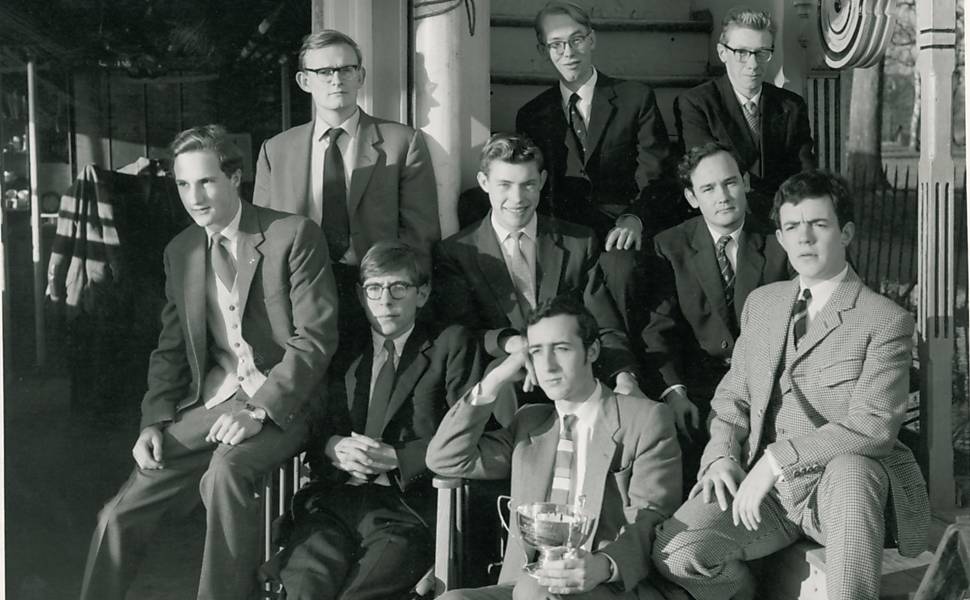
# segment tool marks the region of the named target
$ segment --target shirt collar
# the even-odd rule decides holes
[[[493,210],[490,218],[492,227],[500,244],[502,244],[512,231],[501,225],[496,218]],[[529,222],[521,230],[530,240],[535,241],[537,234],[537,214],[534,213]]]
[[[414,324],[404,333],[393,340],[395,351],[395,358],[400,357],[403,353],[404,346],[414,329]],[[383,350],[386,337],[378,333],[373,328],[371,329],[372,337],[372,341],[374,349],[374,355],[378,356]]]
[[[749,98],[746,97],[735,89],[732,88],[738,100],[742,107],[753,101],[760,106],[760,98],[762,94],[761,89],[753,96]]]
[[[821,307],[829,300],[834,291],[847,275],[848,269],[848,263],[842,271],[827,280],[818,283],[808,287],[811,291],[811,301],[810,306]],[[801,297],[806,286],[805,286],[800,277],[799,299]]]
[[[588,427],[595,421],[602,403],[602,384],[597,380],[596,385],[592,393],[585,401],[574,406],[574,408],[561,401],[555,402],[557,411],[561,417],[570,414],[574,414],[577,418],[579,423]],[[570,407],[573,410],[567,412]]]
[[[354,111],[345,121],[336,126],[341,128],[348,139],[356,137],[360,116],[360,110],[358,106]],[[324,120],[321,113],[318,112],[315,123],[314,135],[314,139],[321,140],[323,135],[335,126]]]
[[[728,235],[732,238],[735,244],[739,245],[739,240],[740,236],[743,226],[743,220],[742,224]],[[710,225],[705,222],[714,243],[716,245],[721,237],[724,235],[714,230]]]
[[[231,243],[234,243],[238,234],[241,217],[241,199],[240,201],[237,210],[232,220],[220,231],[215,231],[206,226],[205,229],[210,246],[211,244],[212,238],[217,232],[225,238]]]
[[[596,82],[598,77],[596,69],[593,68],[591,77],[575,92],[579,95],[581,101],[590,102],[593,96]],[[561,94],[563,99],[564,106],[568,107],[569,101],[573,91],[569,90],[561,80],[559,84]]]

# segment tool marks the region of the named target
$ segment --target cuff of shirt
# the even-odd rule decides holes
[[[470,404],[473,406],[479,406],[488,405],[494,402],[498,396],[494,395],[486,395],[482,393],[481,381],[470,390],[468,399]]]
[[[641,232],[643,229],[643,223],[641,219],[637,215],[630,213],[625,213],[617,217],[615,225],[619,226],[620,221],[627,217],[635,219],[641,227]]]
[[[769,449],[766,448],[764,455],[773,473],[776,477],[778,481],[785,481],[783,471]]]
[[[609,579],[604,583],[614,583],[620,581],[621,579],[617,564],[613,558],[609,554],[603,553],[599,553],[600,555],[605,556],[610,563],[610,571],[611,575]]]
[[[682,384],[674,384],[665,389],[660,396],[661,400],[665,400],[667,395],[673,391],[678,390],[685,394],[686,394],[686,386]]]

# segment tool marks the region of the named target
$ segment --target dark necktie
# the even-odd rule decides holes
[[[743,110],[745,118],[755,141],[756,145],[760,148],[761,136],[760,112],[758,103],[752,100],[743,105]]]
[[[212,236],[211,241],[210,258],[213,270],[226,288],[232,290],[236,276],[236,265],[235,261],[226,245],[229,241],[222,235],[217,233]]]
[[[588,133],[586,124],[579,110],[578,105],[580,98],[579,93],[574,93],[570,96],[569,103],[569,112],[571,129],[576,138],[582,159],[585,160],[587,140]]]
[[[549,498],[549,502],[568,505],[573,484],[573,465],[575,453],[575,447],[574,436],[577,419],[576,415],[563,415],[562,420],[562,426],[558,443],[552,484]]]
[[[325,152],[324,161],[322,208],[322,225],[329,247],[331,262],[338,262],[346,252],[349,246],[349,224],[345,170],[343,159],[337,141],[343,132],[342,128],[332,128],[326,134],[329,138],[329,143]]]
[[[803,292],[802,296],[797,300],[793,308],[792,316],[793,326],[794,344],[796,349],[800,340],[806,333],[808,324],[808,303],[811,299],[811,291],[807,287]]]
[[[382,431],[387,408],[394,385],[395,375],[395,366],[394,362],[395,350],[393,340],[387,337],[384,341],[384,349],[386,358],[378,373],[374,383],[368,408],[364,434],[374,439],[380,438]]]
[[[732,240],[731,236],[726,235],[719,238],[716,247],[716,256],[719,267],[726,304],[731,308],[733,307],[734,297],[735,273],[726,251],[727,244]]]

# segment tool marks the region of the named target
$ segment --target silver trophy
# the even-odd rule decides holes
[[[579,549],[587,540],[593,529],[596,520],[583,511],[584,497],[580,497],[575,505],[570,505],[542,502],[518,505],[511,516],[521,541],[527,553],[534,550],[538,552],[538,560],[525,566],[525,571],[531,574],[550,560],[576,558]],[[508,526],[503,517],[503,526],[508,530]]]

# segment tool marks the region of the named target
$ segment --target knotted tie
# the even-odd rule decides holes
[[[530,309],[535,308],[536,298],[536,292],[533,280],[534,276],[530,271],[528,261],[522,248],[524,231],[516,231],[509,234],[506,238],[507,253],[509,258],[509,269],[516,289],[528,306],[522,307]]]
[[[577,420],[576,415],[563,415],[562,420],[562,427],[558,444],[554,469],[553,480],[549,497],[549,502],[568,505],[573,483],[573,462],[575,451],[574,433]]]
[[[585,160],[588,131],[582,115],[579,110],[578,105],[580,98],[579,93],[573,93],[570,97],[568,106],[569,110],[570,122],[571,128],[576,138],[582,158]]]
[[[743,105],[743,110],[745,118],[755,140],[756,144],[760,147],[761,132],[760,113],[758,102],[752,100]]]
[[[392,339],[386,337],[384,344],[385,360],[379,371],[375,380],[368,408],[364,434],[374,439],[380,438],[388,405],[394,384],[395,376],[395,347]]]
[[[343,159],[337,142],[339,137],[344,131],[340,128],[332,128],[326,134],[329,138],[329,143],[325,152],[324,162],[322,206],[322,225],[328,244],[331,261],[338,262],[346,252],[349,245],[349,224],[345,170]]]
[[[808,303],[811,299],[811,291],[807,287],[803,292],[802,296],[797,300],[793,308],[792,321],[793,319],[793,326],[794,344],[796,349],[800,340],[806,333],[808,324]]]
[[[716,256],[720,271],[725,299],[726,303],[729,308],[733,308],[734,296],[735,274],[726,251],[727,246],[733,238],[727,234],[719,238],[716,247]]]
[[[232,290],[236,276],[236,265],[235,260],[226,246],[227,238],[217,232],[211,239],[211,245],[210,258],[213,270],[226,288]]]

